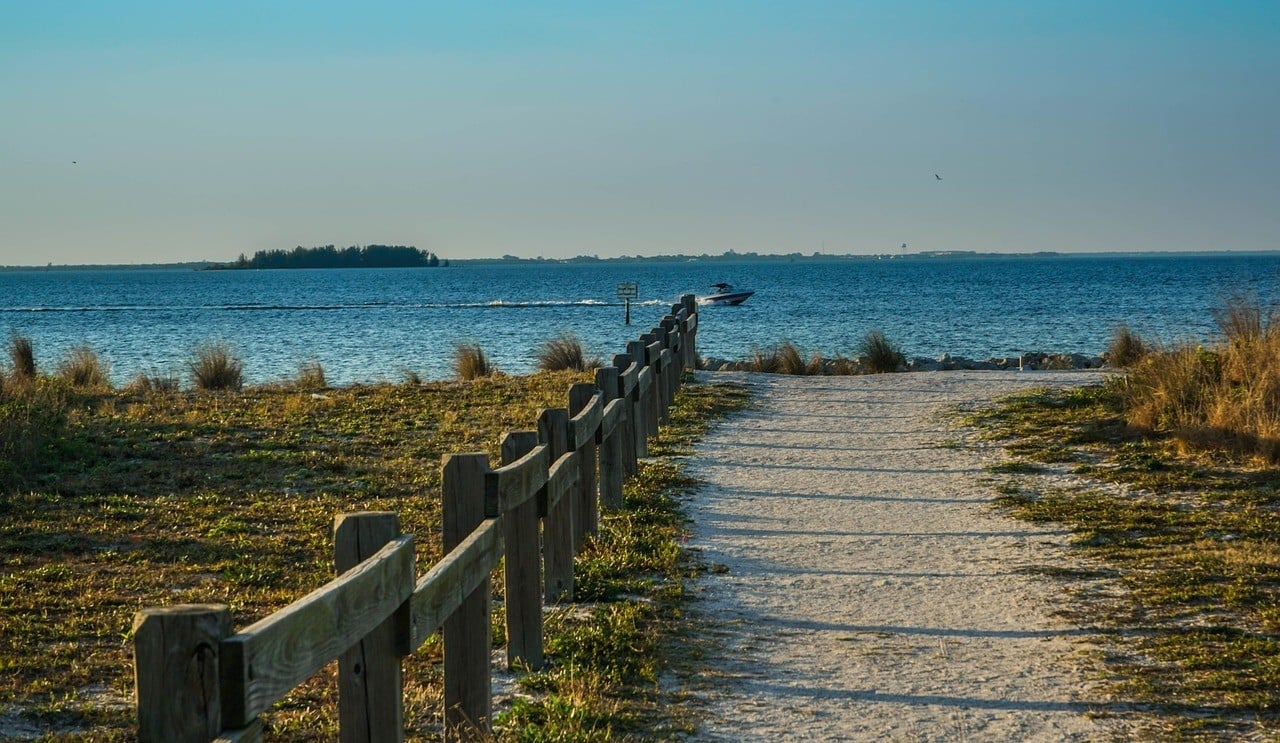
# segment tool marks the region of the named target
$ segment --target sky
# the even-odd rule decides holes
[[[1276,1],[866,2],[755,1],[450,3],[33,1],[0,0],[0,265],[167,262],[233,259],[242,252],[315,245],[412,244],[449,258],[748,252],[896,253],[902,250],[1053,251],[1280,250],[1280,5]]]

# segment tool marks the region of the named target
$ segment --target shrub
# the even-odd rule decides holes
[[[492,375],[497,371],[490,362],[487,355],[477,341],[463,341],[454,344],[454,370],[457,377],[463,380],[469,380]]]
[[[1150,349],[1144,340],[1122,322],[1113,332],[1107,350],[1107,359],[1113,367],[1120,368],[1130,367],[1149,353]]]
[[[899,346],[890,340],[880,330],[871,330],[860,341],[857,348],[858,353],[863,359],[865,367],[869,373],[884,373],[895,372],[901,364],[905,363],[905,358]]]
[[[104,389],[110,387],[107,371],[107,364],[87,345],[81,344],[71,348],[67,355],[58,365],[56,371],[57,376],[76,388],[89,389]]]
[[[401,377],[403,385],[416,386],[423,384],[422,376],[415,370],[409,367],[403,367],[401,370]]]
[[[852,375],[856,373],[857,369],[854,362],[838,352],[834,361],[833,372],[836,375]]]
[[[224,341],[204,343],[196,349],[192,358],[188,363],[194,388],[202,390],[239,390],[243,385],[243,365],[241,360],[233,354],[228,344]]]
[[[311,359],[299,363],[297,377],[295,381],[295,387],[300,390],[322,390],[328,387],[324,370],[318,359]]]
[[[34,380],[37,372],[35,361],[32,341],[27,337],[15,334],[10,339],[10,355],[13,376],[18,380]]]
[[[604,364],[598,356],[588,359],[582,343],[573,333],[562,332],[553,338],[543,341],[535,354],[538,368],[543,371],[582,370],[598,368]]]

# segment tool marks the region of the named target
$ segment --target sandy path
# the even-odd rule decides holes
[[[1090,373],[951,372],[804,379],[769,375],[715,375],[746,380],[757,387],[760,406],[717,427],[697,447],[690,472],[709,483],[690,504],[693,534],[688,545],[728,571],[702,579],[694,610],[707,624],[715,650],[699,693],[706,712],[702,740],[1077,740],[1104,737],[1102,727],[1084,714],[1097,701],[1080,633],[1048,615],[1054,584],[1024,571],[1062,543],[1065,535],[998,516],[989,505],[994,491],[976,482],[989,462],[970,449],[938,446],[959,436],[933,413],[945,405],[970,402],[1033,386],[1077,384],[1098,379]]]

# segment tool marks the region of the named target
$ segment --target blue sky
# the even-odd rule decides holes
[[[904,241],[914,250],[1280,250],[1280,6],[1272,2],[759,2],[399,4],[301,3],[0,2],[0,264],[223,260],[260,249],[322,244],[409,243],[452,257],[738,252],[895,252]]]

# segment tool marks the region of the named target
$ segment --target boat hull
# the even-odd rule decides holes
[[[742,292],[734,292],[707,296],[700,299],[700,304],[718,304],[735,306],[743,303],[747,299],[755,293],[754,291],[744,291]]]

